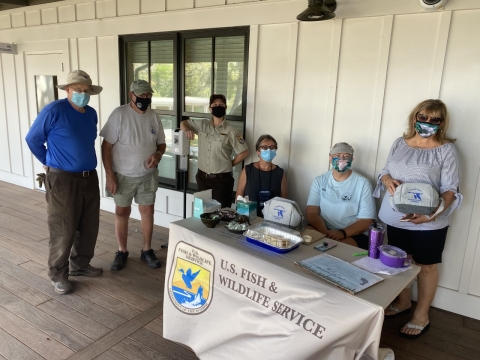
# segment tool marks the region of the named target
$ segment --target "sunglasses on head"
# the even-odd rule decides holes
[[[445,119],[438,117],[432,117],[421,114],[417,114],[416,118],[417,118],[418,121],[423,122],[428,122],[434,125],[438,125]]]

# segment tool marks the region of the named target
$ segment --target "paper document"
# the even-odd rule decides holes
[[[351,294],[355,294],[385,279],[363,270],[347,262],[327,254],[322,254],[317,256],[294,263],[307,271],[317,275]]]
[[[390,267],[382,263],[379,259],[374,259],[369,257],[365,257],[352,263],[354,265],[361,268],[373,273],[388,275],[395,275],[401,273],[410,269],[412,269],[412,266],[397,268]]]

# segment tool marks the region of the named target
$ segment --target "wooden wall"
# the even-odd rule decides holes
[[[256,137],[268,132],[279,141],[279,149],[276,162],[288,171],[290,197],[304,207],[313,178],[328,170],[328,151],[333,143],[346,140],[356,148],[353,168],[373,181],[383,166],[392,142],[404,132],[408,112],[419,102],[427,98],[439,98],[446,102],[452,114],[450,135],[456,138],[462,161],[464,204],[456,213],[448,237],[441,273],[439,292],[433,305],[479,319],[480,309],[480,241],[480,157],[479,126],[480,62],[480,3],[470,0],[450,1],[444,11],[424,12],[419,8],[417,0],[392,0],[338,1],[337,19],[329,21],[312,23],[297,22],[294,17],[306,7],[306,0],[265,0],[261,1],[231,0],[72,0],[0,12],[0,41],[18,43],[18,55],[0,54],[0,180],[34,188],[34,161],[23,139],[34,117],[28,94],[28,55],[60,53],[65,70],[60,71],[60,80],[70,70],[81,68],[105,89],[98,97],[92,97],[92,105],[97,109],[102,127],[113,109],[119,105],[119,88],[118,35],[230,26],[251,25],[246,138],[252,152]],[[165,226],[182,216],[182,193],[159,188],[155,219],[157,224]],[[103,197],[102,208],[113,211],[113,201]],[[189,195],[187,213],[191,213],[192,199]],[[256,161],[256,155],[251,155],[247,162]],[[468,305],[458,308],[459,301]]]

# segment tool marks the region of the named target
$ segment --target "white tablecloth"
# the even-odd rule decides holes
[[[171,224],[166,273],[164,305],[164,338],[187,345],[202,359],[359,359],[364,352],[373,359],[377,359],[383,316],[383,308],[337,289],[300,275],[231,246],[229,242],[246,241],[226,237],[220,241],[201,235],[182,226],[182,221]]]

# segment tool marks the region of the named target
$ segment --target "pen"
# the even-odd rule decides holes
[[[357,256],[368,255],[368,251],[365,252],[355,253],[354,252],[353,256]]]

